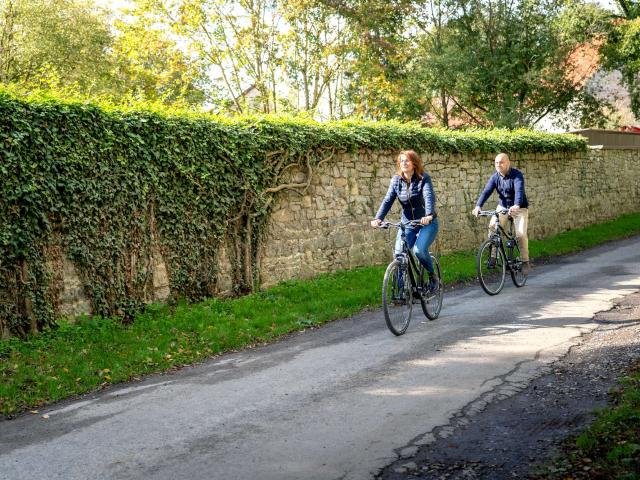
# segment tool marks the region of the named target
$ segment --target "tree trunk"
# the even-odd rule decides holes
[[[13,1],[8,0],[5,9],[3,13],[2,32],[0,32],[0,82],[5,83],[10,81],[10,76],[11,65],[13,62],[13,51],[12,53],[14,31],[15,13]]]
[[[443,127],[448,128],[449,128],[448,105],[448,103],[446,95],[446,91],[444,87],[442,87],[441,90],[441,103],[443,111],[442,117],[442,121]]]
[[[28,292],[29,276],[26,259],[22,259],[20,263],[20,278],[22,298],[22,312],[23,318],[29,322],[30,333],[34,334],[38,332],[37,320],[34,315],[32,302]]]
[[[253,250],[252,246],[253,242],[251,215],[246,215],[246,238],[244,244],[244,281],[249,292],[254,293],[255,289],[253,278]]]

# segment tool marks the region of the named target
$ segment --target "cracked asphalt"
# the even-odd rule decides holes
[[[409,475],[430,478],[511,478],[524,473],[522,458],[540,458],[554,441],[547,433],[559,425],[567,431],[589,418],[593,401],[575,393],[591,389],[593,398],[605,403],[609,379],[634,357],[635,346],[616,345],[613,339],[636,336],[636,320],[594,318],[595,313],[609,310],[617,300],[640,290],[640,238],[631,238],[535,267],[525,288],[517,289],[509,284],[499,296],[489,297],[476,285],[447,291],[441,317],[432,323],[417,317],[404,336],[395,337],[387,331],[380,310],[365,313],[291,336],[278,343],[218,357],[197,366],[119,386],[0,423],[0,479],[245,479],[327,479],[404,478]],[[465,457],[462,438],[473,439],[484,447]],[[611,341],[602,341],[602,348],[588,348],[609,332]],[[538,411],[538,420],[515,430]],[[493,419],[482,424],[481,420],[491,413]],[[520,451],[512,447],[519,438]]]
[[[376,478],[387,480],[414,479],[450,480],[459,479],[504,479],[525,478],[542,472],[541,467],[558,453],[562,441],[570,435],[578,433],[592,421],[596,409],[607,406],[610,391],[618,386],[617,380],[632,366],[636,367],[640,361],[640,293],[634,293],[618,300],[611,309],[594,315],[598,328],[582,336],[563,358],[541,370],[541,375],[515,394],[501,398],[486,405],[479,411],[475,408],[476,400],[453,416],[449,424],[434,429],[432,443],[413,450],[411,455],[405,455],[382,470]]]

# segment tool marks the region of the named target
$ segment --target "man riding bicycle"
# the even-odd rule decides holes
[[[528,221],[528,202],[525,191],[524,175],[518,169],[511,167],[509,156],[505,153],[499,153],[495,159],[495,166],[496,172],[491,176],[479,197],[475,207],[471,213],[478,218],[482,206],[495,189],[499,198],[499,209],[505,210],[500,216],[500,225],[506,230],[509,215],[513,218],[516,237],[520,246],[522,258],[522,271],[526,276],[529,271],[529,258],[527,233]],[[496,219],[492,217],[489,226],[489,236],[496,231]]]

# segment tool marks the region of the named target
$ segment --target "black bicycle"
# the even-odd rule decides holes
[[[477,255],[477,269],[479,282],[485,292],[490,295],[497,295],[504,286],[507,268],[510,272],[515,287],[523,287],[527,280],[527,275],[523,269],[523,263],[521,259],[520,247],[513,231],[513,218],[509,216],[509,232],[500,225],[499,214],[506,214],[506,210],[492,210],[490,211],[481,211],[479,216],[494,216],[496,221],[496,231],[480,245]]]
[[[418,220],[404,223],[383,222],[379,227],[385,229],[391,227],[399,228],[401,232],[402,244],[402,252],[394,255],[394,259],[387,268],[384,276],[382,292],[383,308],[386,323],[390,331],[397,336],[404,334],[409,326],[413,309],[413,304],[419,300],[424,314],[430,320],[435,320],[441,311],[443,296],[443,288],[440,265],[437,257],[430,252],[431,259],[433,263],[435,276],[435,287],[430,290],[429,285],[428,274],[407,244],[405,231],[408,226],[417,226],[421,224]]]

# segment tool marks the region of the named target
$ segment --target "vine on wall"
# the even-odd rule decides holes
[[[580,137],[504,131],[462,133],[423,129],[418,124],[347,122],[317,123],[307,119],[251,117],[228,119],[202,115],[139,111],[114,111],[91,105],[66,103],[56,100],[22,99],[0,92],[0,243],[0,326],[22,335],[55,325],[56,301],[60,289],[59,260],[63,254],[76,266],[95,314],[131,319],[151,296],[153,241],[157,244],[168,269],[171,297],[195,300],[216,294],[218,254],[224,244],[230,254],[235,293],[242,294],[259,288],[260,248],[274,198],[282,190],[306,191],[317,168],[337,152],[384,151],[411,148],[422,152],[567,151],[587,148]],[[289,172],[295,165],[307,174],[304,182],[287,182]]]

